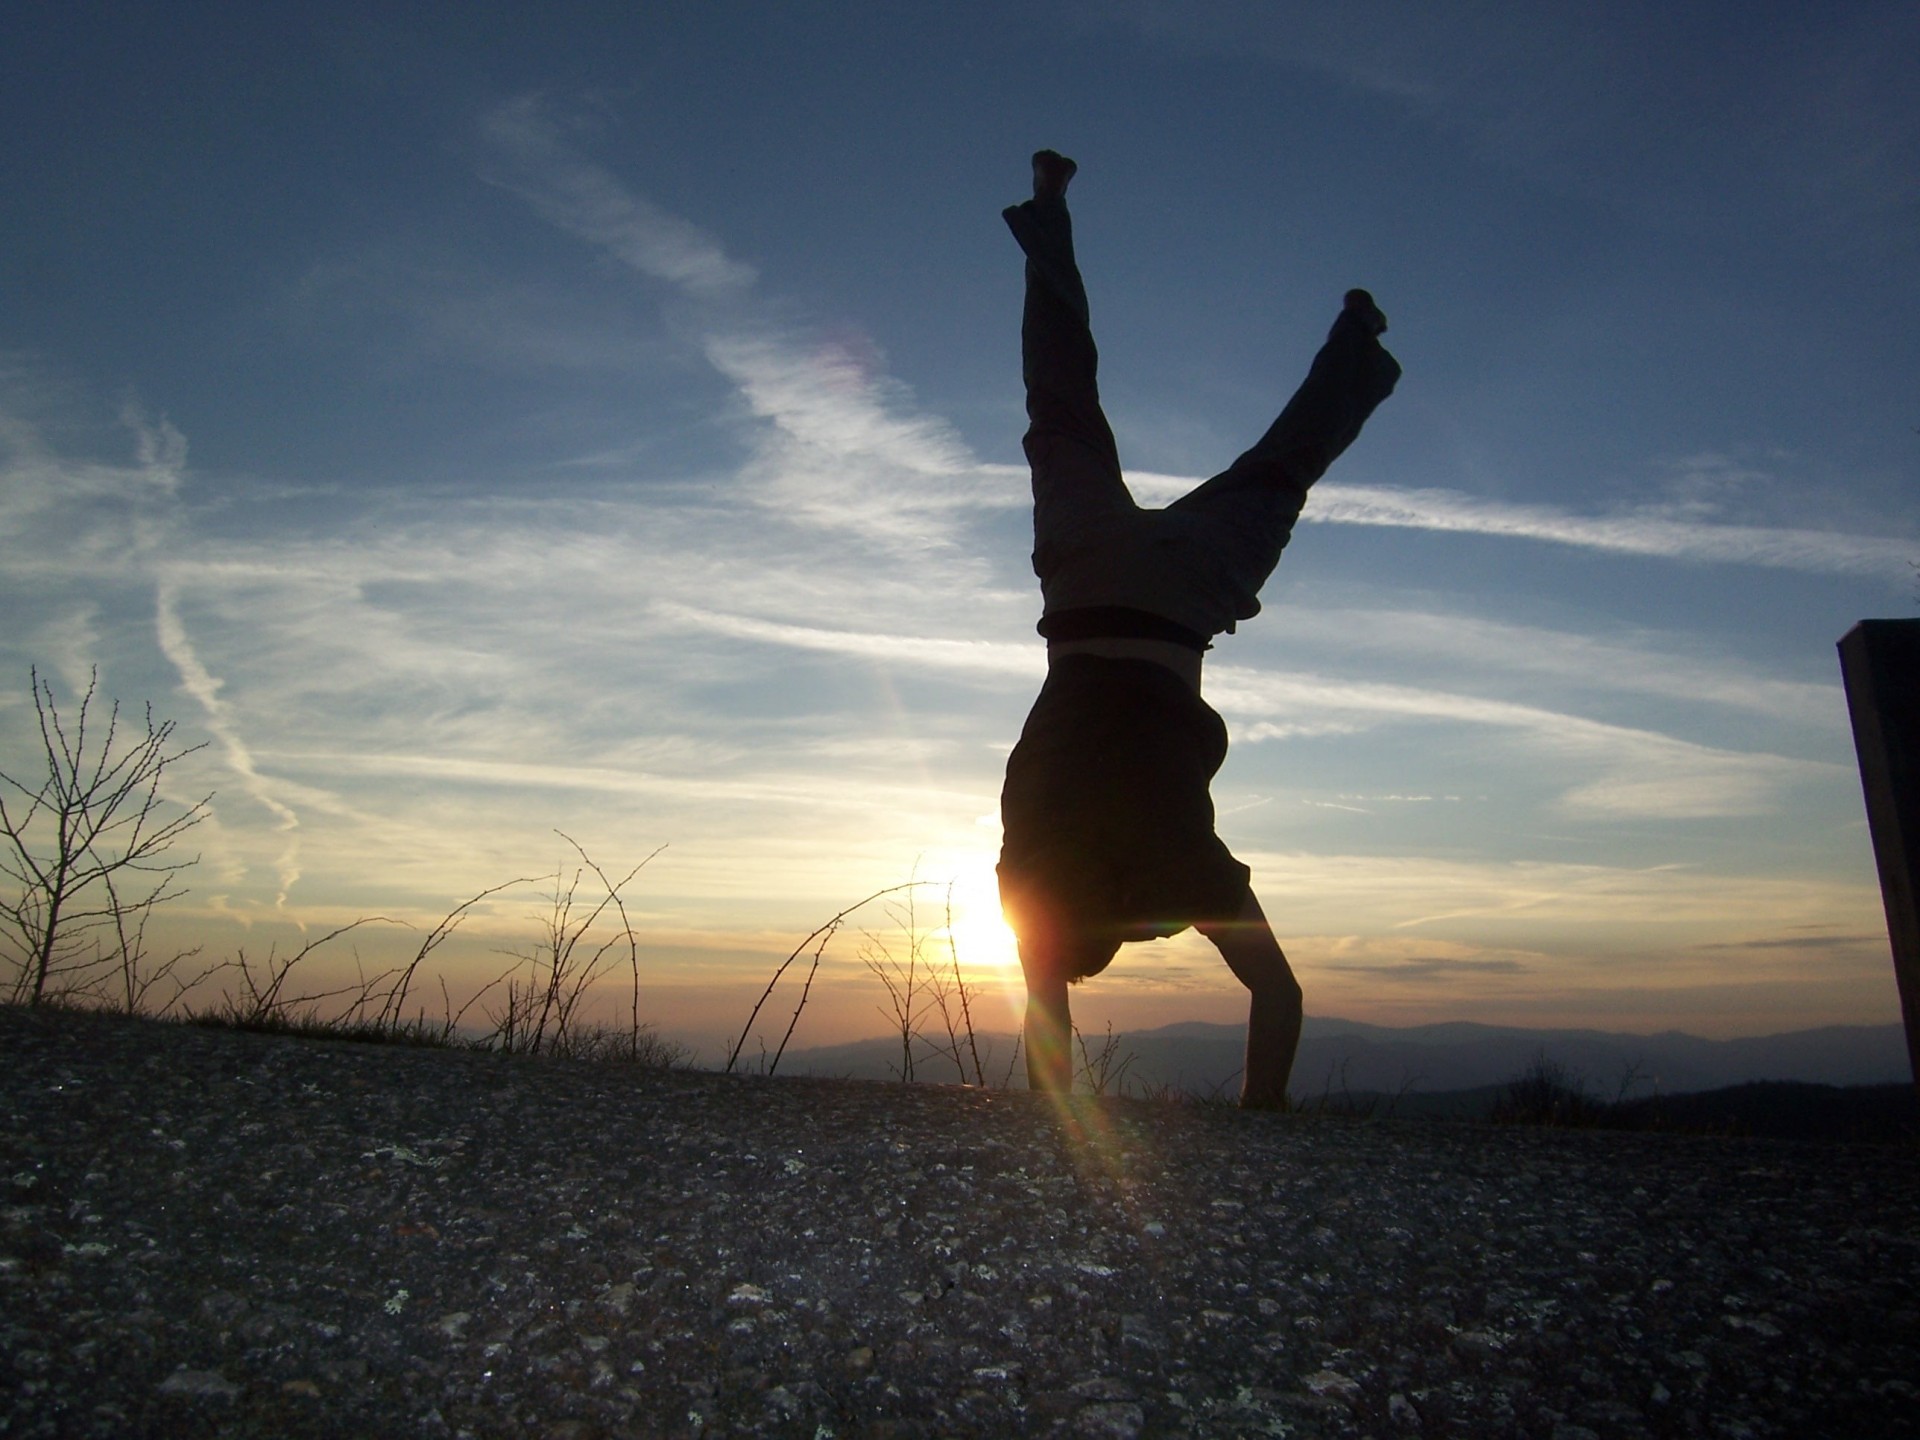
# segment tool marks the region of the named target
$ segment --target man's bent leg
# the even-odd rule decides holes
[[[1024,1030],[1028,1089],[1041,1093],[1068,1094],[1072,1087],[1072,1034],[1067,980],[1056,959],[1042,958],[1023,942],[1019,950],[1028,994]]]
[[[1276,528],[1276,541],[1283,547],[1310,487],[1353,442],[1372,413],[1394,389],[1402,370],[1377,337],[1385,322],[1364,291],[1354,291],[1317,354],[1304,381],[1262,438],[1227,469],[1173,503],[1170,509],[1240,513],[1244,523],[1257,523],[1255,517]],[[1366,297],[1357,305],[1352,296]]]
[[[1307,377],[1262,439],[1236,463],[1287,464],[1303,488],[1318,478],[1357,437],[1372,412],[1394,390],[1401,373],[1400,365],[1378,340],[1385,321],[1364,291],[1353,291],[1312,363]],[[1365,297],[1363,306],[1355,303],[1354,296]]]
[[[1204,923],[1197,927],[1217,948],[1233,973],[1251,992],[1241,1105],[1250,1108],[1287,1109],[1287,1087],[1300,1037],[1303,1018],[1302,992],[1255,896],[1249,891],[1238,916],[1232,921]]]

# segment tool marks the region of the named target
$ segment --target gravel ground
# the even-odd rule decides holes
[[[1220,1435],[1552,1437],[1695,1436],[1887,1437],[1920,1433],[1920,1154],[1910,1149],[1254,1115],[1212,1107],[1085,1101],[1063,1116],[1027,1094],[810,1080],[754,1080],[233,1034],[105,1017],[0,1009],[0,1433],[10,1436]]]

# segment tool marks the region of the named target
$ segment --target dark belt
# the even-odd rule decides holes
[[[1203,653],[1210,648],[1210,638],[1151,612],[1123,606],[1097,606],[1076,608],[1044,615],[1037,626],[1038,632],[1049,641],[1063,642],[1115,638],[1167,641]]]

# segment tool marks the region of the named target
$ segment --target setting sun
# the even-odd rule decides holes
[[[1015,937],[1003,918],[991,861],[967,865],[955,879],[951,895],[951,938],[962,967],[969,971],[998,973],[1019,968]]]

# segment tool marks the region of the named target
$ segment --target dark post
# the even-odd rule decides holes
[[[1888,925],[1912,1071],[1920,1086],[1920,619],[1860,621],[1838,645]]]

